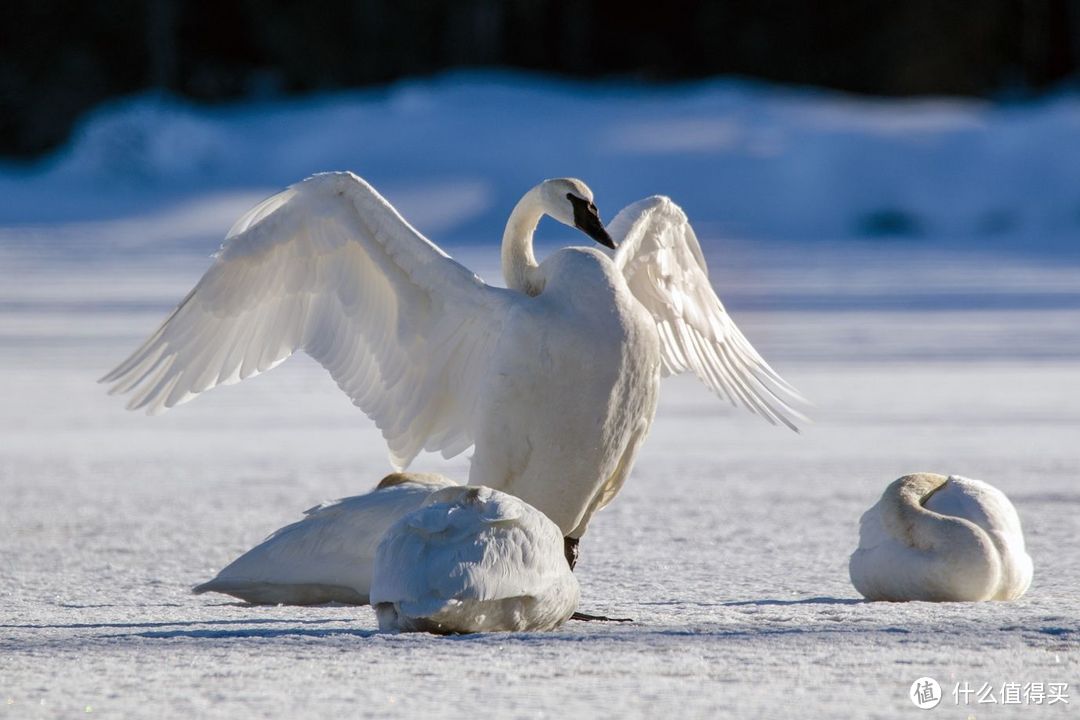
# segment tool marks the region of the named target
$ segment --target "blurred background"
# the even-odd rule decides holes
[[[31,158],[64,142],[80,114],[109,98],[157,88],[197,101],[216,102],[377,85],[454,68],[516,68],[576,78],[616,78],[657,84],[724,74],[885,96],[948,95],[1014,99],[1028,97],[1074,79],[1080,60],[1080,3],[1070,0],[906,0],[826,0],[810,3],[793,0],[693,2],[674,0],[657,6],[601,0],[224,0],[104,0],[75,4],[54,0],[8,0],[0,36],[0,155]]]
[[[655,8],[602,0],[290,1],[102,0],[92,3],[10,0],[0,32],[0,215],[0,224],[91,220],[186,206],[180,241],[215,236],[247,202],[318,170],[351,169],[370,179],[427,231],[451,244],[494,241],[515,198],[543,176],[578,175],[594,184],[607,214],[644,195],[664,192],[683,204],[708,234],[775,240],[916,238],[933,243],[1071,253],[1080,223],[1080,112],[1075,91],[1080,63],[1080,0],[918,0],[669,2]],[[5,234],[8,248],[22,236]]]
[[[592,185],[605,221],[634,200],[660,192],[684,207],[695,225],[726,303],[753,323],[766,350],[804,357],[904,357],[1073,356],[1071,324],[1080,305],[1080,0],[922,0],[669,2],[650,7],[604,0],[292,1],[100,0],[92,3],[10,0],[0,30],[0,268],[7,276],[0,297],[24,340],[30,313],[63,307],[75,271],[93,281],[73,298],[116,296],[108,305],[163,313],[194,281],[234,220],[260,199],[315,172],[348,169],[365,177],[419,229],[493,282],[498,282],[496,244],[508,213],[522,193],[544,177],[578,176]],[[541,225],[541,250],[580,238],[555,223]],[[896,331],[898,311],[918,313],[905,321],[920,332]],[[155,282],[129,287],[135,269]],[[800,313],[777,326],[778,312]],[[71,329],[59,314],[56,333]],[[45,305],[26,304],[35,292]]]

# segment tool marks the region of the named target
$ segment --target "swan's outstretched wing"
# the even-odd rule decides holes
[[[473,443],[473,415],[485,373],[485,361],[495,345],[512,293],[488,286],[417,232],[364,180],[348,172],[316,175],[257,205],[234,225],[208,272],[158,329],[137,351],[101,380],[113,384],[112,393],[134,392],[128,408],[158,413],[218,385],[234,383],[274,367],[300,348],[320,362],[358,407],[374,419],[388,443],[395,466],[404,468],[421,449],[440,450],[449,458]]]
[[[794,406],[806,401],[765,362],[734,323],[710,284],[706,264],[697,239],[684,212],[667,197],[655,196],[637,202],[623,209],[609,225],[609,232],[619,245],[615,257],[633,294],[656,320],[661,341],[664,374],[675,374],[691,370],[713,391],[761,415],[773,424],[780,422],[794,430],[804,417]]]
[[[368,602],[376,550],[387,528],[409,513],[420,508],[431,493],[456,484],[442,476],[413,473],[396,473],[387,477],[371,492],[315,507],[305,512],[305,518],[282,528],[222,569],[214,579],[193,589],[194,593],[220,592],[257,604],[282,604],[305,605],[332,602],[363,605]]]

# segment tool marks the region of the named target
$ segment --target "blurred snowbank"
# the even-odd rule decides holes
[[[703,234],[769,239],[932,238],[934,245],[984,246],[1035,251],[1068,251],[1080,229],[1080,98],[1069,94],[1038,103],[999,106],[976,102],[871,100],[725,80],[663,88],[626,85],[562,83],[525,75],[460,73],[400,83],[382,90],[316,96],[308,99],[203,108],[160,96],[140,96],[101,108],[84,122],[71,145],[34,168],[0,167],[0,223],[18,225],[108,218],[197,205],[213,222],[196,229],[221,238],[235,212],[253,199],[318,171],[349,168],[371,181],[425,231],[440,241],[472,244],[498,241],[506,214],[523,191],[545,176],[577,175],[591,184],[606,218],[631,201],[653,193],[668,194],[685,207]]]

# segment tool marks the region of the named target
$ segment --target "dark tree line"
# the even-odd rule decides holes
[[[460,66],[510,66],[583,77],[614,76],[643,81],[668,81],[725,73],[881,95],[941,94],[983,96],[1032,94],[1074,76],[1080,66],[1080,0],[735,0],[707,2],[663,0],[647,3],[606,0],[133,0],[5,0],[0,23],[0,155],[29,157],[62,143],[79,114],[107,97],[159,87],[202,101],[367,85]]]

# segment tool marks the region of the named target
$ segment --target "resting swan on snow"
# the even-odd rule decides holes
[[[579,585],[563,554],[563,536],[556,525],[536,509],[510,495],[481,486],[458,486],[438,489],[427,498],[421,508],[410,513],[387,530],[377,549],[370,599],[382,630],[451,633],[552,630],[573,616],[580,598]]]
[[[509,217],[502,243],[502,264],[507,290],[487,285],[416,231],[367,182],[348,172],[312,176],[256,206],[233,226],[214,262],[198,284],[141,347],[103,379],[114,393],[134,393],[128,407],[158,413],[219,385],[234,383],[272,368],[300,349],[315,358],[382,431],[396,469],[406,468],[422,449],[451,457],[475,445],[468,481],[511,493],[542,511],[560,527],[571,567],[591,516],[616,496],[652,423],[661,375],[692,370],[712,390],[772,421],[795,427],[800,396],[766,364],[735,325],[711,287],[698,241],[683,212],[666,197],[647,198],[624,209],[610,227],[620,246],[613,254],[585,247],[563,248],[538,264],[533,253],[533,232],[544,214],[579,229],[607,248],[616,248],[583,181],[568,178],[547,180],[525,194]]]
[[[861,517],[859,547],[850,557],[849,570],[854,587],[867,599],[894,601],[959,601],[1014,600],[1023,595],[1032,581],[1033,565],[1027,553],[1018,515],[1006,495],[987,483],[957,476],[921,473],[904,476],[890,484],[878,502]]]
[[[194,593],[219,592],[256,604],[312,605],[333,602],[348,604],[368,604],[377,548],[387,529],[410,512],[419,509],[435,491],[459,485],[441,475],[422,473],[394,473],[384,478],[371,492],[314,507],[306,511],[304,519],[284,527],[222,569],[214,579],[194,588]]]
[[[573,615],[580,599],[577,581],[564,557],[562,533],[547,517],[517,498],[483,487],[458,485],[434,474],[395,473],[384,478],[372,492],[308,510],[306,519],[285,527],[223,569],[214,580],[194,588],[194,592],[222,592],[256,603],[318,604],[333,601],[354,604],[372,603],[383,631],[467,632],[545,630],[556,628]]]

